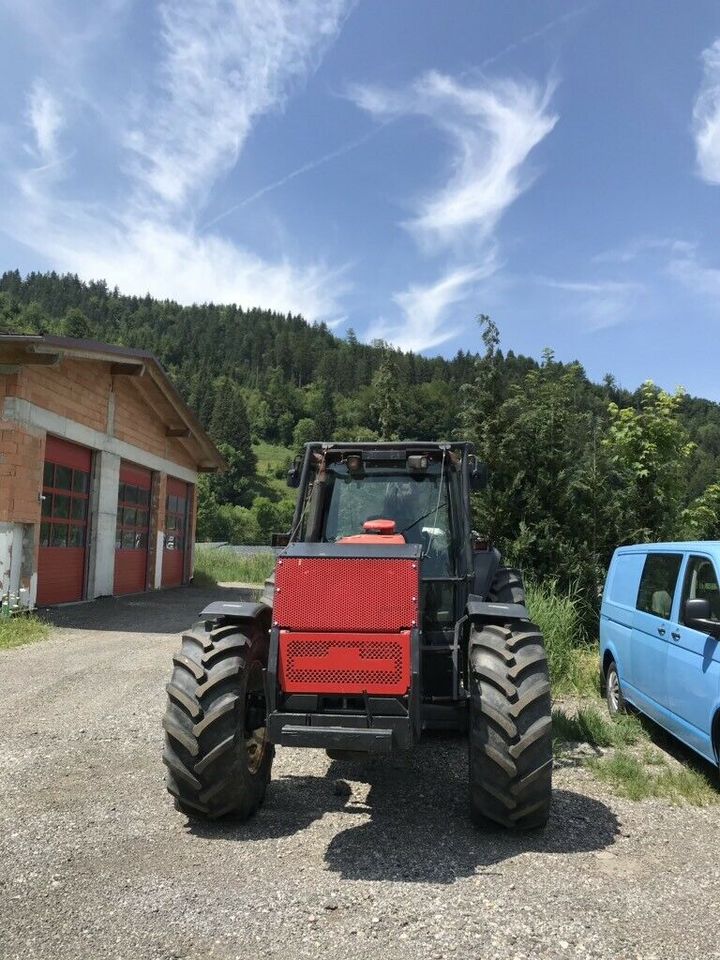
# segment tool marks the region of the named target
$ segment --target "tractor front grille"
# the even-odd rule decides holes
[[[283,557],[278,560],[273,612],[274,623],[279,627],[299,631],[317,631],[386,632],[412,628],[417,624],[419,581],[418,562],[410,559],[349,557]]]
[[[281,631],[279,639],[280,686],[286,693],[302,693],[406,695],[410,686],[410,632],[362,634],[334,633],[314,633]]]

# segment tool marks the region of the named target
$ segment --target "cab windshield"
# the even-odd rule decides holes
[[[333,470],[329,471],[332,488],[326,515],[323,540],[332,543],[342,538],[362,533],[365,521],[380,518],[394,520],[397,532],[403,534],[407,542],[423,545],[423,576],[443,577],[453,576],[449,495],[448,485],[445,479],[440,487],[440,473],[427,473],[414,476],[403,473],[374,473],[352,478],[346,471]]]

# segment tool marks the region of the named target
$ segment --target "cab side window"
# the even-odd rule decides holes
[[[675,554],[650,553],[646,558],[639,586],[636,606],[638,610],[663,618],[670,617],[682,556]]]
[[[683,590],[680,619],[684,624],[683,612],[685,601],[689,599],[705,599],[710,603],[711,619],[720,621],[720,587],[715,569],[712,561],[705,557],[691,556],[688,562]]]

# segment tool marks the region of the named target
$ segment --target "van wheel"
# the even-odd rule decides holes
[[[606,699],[609,713],[611,718],[627,712],[626,705],[623,695],[615,662],[611,660],[607,668],[605,684],[606,690]]]

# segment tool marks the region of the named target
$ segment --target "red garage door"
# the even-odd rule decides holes
[[[177,586],[183,582],[185,554],[187,547],[187,536],[189,492],[192,488],[188,484],[168,476],[167,485],[164,549],[163,557],[162,586]]]
[[[42,514],[38,568],[38,605],[47,605],[80,600],[84,598],[89,495],[92,455],[91,450],[48,435],[46,443],[43,484]]]
[[[146,588],[150,510],[151,471],[129,464],[122,463],[120,470],[115,550],[114,587],[113,590],[116,595],[143,592]]]

